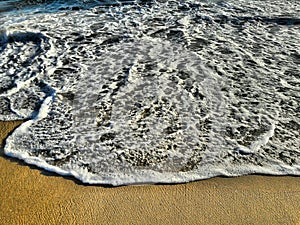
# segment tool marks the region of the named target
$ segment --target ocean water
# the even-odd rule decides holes
[[[28,163],[64,175],[72,175],[85,183],[117,185],[151,183],[178,183],[204,179],[216,176],[238,176],[247,174],[300,175],[300,2],[296,0],[246,0],[126,1],[54,1],[20,1],[0,1],[0,120],[27,120],[8,137],[4,150],[7,155],[21,159]]]

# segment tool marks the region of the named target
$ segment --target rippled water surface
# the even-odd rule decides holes
[[[65,175],[72,175],[86,183],[109,184],[115,185],[139,183],[175,183],[203,179],[219,175],[236,176],[255,173],[300,175],[300,24],[300,4],[298,0],[282,1],[272,0],[180,1],[0,1],[0,120],[27,120],[6,140],[5,153],[41,167]]]

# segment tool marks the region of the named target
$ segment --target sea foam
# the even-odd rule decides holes
[[[86,183],[115,185],[149,183],[177,183],[209,178],[216,176],[237,176],[256,173],[300,175],[299,66],[300,39],[297,1],[290,1],[288,5],[278,1],[233,1],[205,1],[123,2],[100,4],[75,2],[79,7],[57,1],[35,6],[31,12],[28,5],[22,10],[0,17],[0,120],[23,119],[27,120],[8,137],[4,151],[7,155],[22,159],[26,162],[63,175],[71,175]]]

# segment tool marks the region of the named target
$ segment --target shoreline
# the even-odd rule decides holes
[[[1,224],[130,224],[286,224],[300,224],[300,177],[286,176],[250,175],[232,178],[223,178],[219,177],[182,184],[166,184],[135,186],[108,187],[99,185],[86,185],[71,177],[65,177],[28,165],[21,161],[4,155],[2,145],[0,156],[1,185],[0,204],[1,208],[0,212]],[[21,120],[12,122],[0,122],[0,144],[15,127],[21,124]]]

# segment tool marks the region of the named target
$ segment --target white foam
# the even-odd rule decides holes
[[[264,134],[260,137],[260,139],[251,144],[250,149],[252,149],[252,151],[257,152],[262,146],[267,144],[270,139],[274,134],[275,130],[276,127],[274,123],[272,123],[269,130]]]

